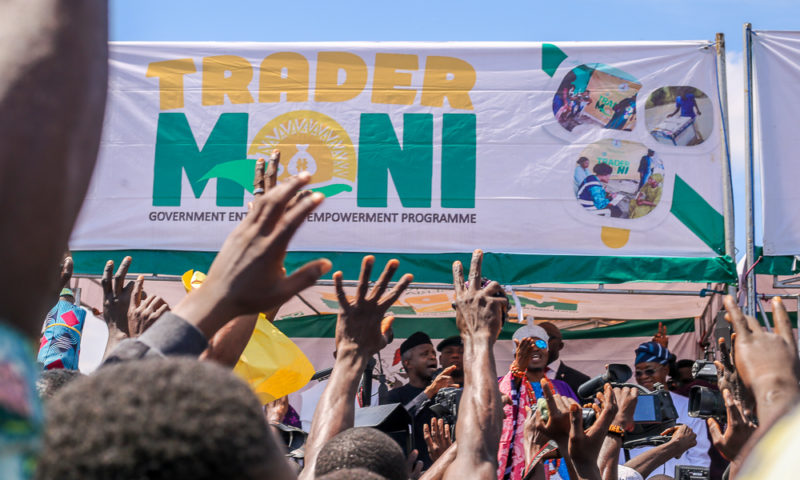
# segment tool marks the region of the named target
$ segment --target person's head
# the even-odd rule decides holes
[[[686,359],[682,359],[677,361],[675,365],[675,372],[674,379],[681,385],[685,385],[691,383],[694,379],[692,373],[692,368],[694,364],[694,360]]]
[[[108,2],[49,2],[24,12],[27,22],[6,22],[4,32],[14,38],[16,42],[4,42],[0,54],[4,86],[0,91],[0,110],[4,113],[0,130],[0,205],[7,206],[0,215],[0,242],[0,264],[4,267],[0,280],[0,318],[25,334],[34,337],[39,333],[41,322],[58,292],[58,266],[81,206],[92,175],[100,140],[107,88],[108,52]],[[2,18],[11,19],[22,12],[26,2],[1,2]],[[20,161],[21,158],[36,158],[33,162]]]
[[[556,325],[550,322],[543,322],[538,325],[543,328],[547,333],[549,337],[548,344],[548,363],[551,363],[558,359],[560,350],[564,348],[563,337],[561,331]]]
[[[356,427],[343,431],[335,436],[323,446],[317,457],[314,474],[316,478],[338,470],[362,468],[391,480],[407,480],[409,475],[407,463],[401,447],[390,437],[377,429],[365,427]]]
[[[429,336],[423,332],[416,332],[411,335],[401,344],[400,349],[402,363],[404,368],[408,374],[410,379],[418,379],[427,382],[431,381],[434,373],[438,367],[438,364],[435,350]]]
[[[636,356],[635,361],[635,378],[638,384],[643,386],[648,389],[652,390],[657,382],[666,385],[667,375],[669,371],[668,363],[670,358],[670,352],[665,348],[659,344],[651,341],[641,344],[635,351]]]
[[[585,169],[588,168],[589,164],[589,159],[586,157],[580,157],[577,162],[580,167]]]
[[[40,398],[46,400],[51,398],[68,383],[85,376],[77,370],[72,370],[60,368],[56,369],[44,370],[40,376],[36,383],[36,388]]]
[[[361,468],[354,468],[352,469],[347,469],[337,470],[316,478],[316,480],[388,480],[384,477],[368,470]]]
[[[260,402],[247,385],[226,369],[214,363],[174,358],[125,362],[102,368],[92,375],[64,387],[50,404],[42,451],[37,468],[36,478],[98,480],[108,478],[166,479],[181,478],[204,479],[234,478],[243,480],[269,478],[269,472],[286,467],[276,464],[276,456],[269,453],[277,449],[262,415]]]
[[[532,354],[527,369],[530,370],[542,370],[549,363],[548,354],[548,346],[549,336],[543,328],[533,323],[533,319],[529,317],[528,324],[515,331],[512,338],[521,342],[525,338],[532,338],[534,342],[532,349]]]
[[[457,377],[463,377],[463,357],[464,349],[462,340],[459,334],[442,340],[438,345],[437,349],[440,353],[439,361],[440,363],[440,367],[444,369],[452,365],[456,365],[456,370],[453,374]]]
[[[647,152],[647,156],[648,156],[652,157],[655,153],[652,149],[648,149]]]
[[[610,176],[613,170],[611,166],[607,164],[603,163],[597,163],[593,168],[593,172],[598,178],[602,182],[606,183],[610,180]]]
[[[663,175],[661,174],[653,174],[648,178],[647,182],[650,186],[655,187],[656,187],[662,183],[663,179]]]

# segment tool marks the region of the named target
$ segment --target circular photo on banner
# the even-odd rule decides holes
[[[654,139],[660,143],[675,146],[690,146],[702,144],[713,133],[713,104],[710,98],[703,92],[695,87],[687,86],[671,86],[660,88],[651,93],[645,104],[645,117],[647,128]]]
[[[569,132],[595,128],[602,128],[629,131],[635,127],[636,107],[636,96],[642,86],[634,77],[614,67],[598,63],[591,63],[577,66],[568,72],[563,78],[553,99],[553,114],[560,125]]]
[[[625,219],[632,219],[644,217],[654,210],[660,202],[664,185],[665,171],[663,162],[655,151],[639,143],[613,139],[609,139],[590,144],[584,149],[576,160],[573,176],[575,198],[586,213],[590,215]]]

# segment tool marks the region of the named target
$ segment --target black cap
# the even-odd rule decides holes
[[[406,340],[401,343],[400,347],[400,351],[401,355],[405,354],[409,350],[419,345],[428,344],[432,344],[430,337],[423,332],[419,331],[410,335]]]
[[[438,352],[442,352],[445,347],[452,346],[463,346],[463,342],[459,334],[455,336],[452,336],[445,339],[440,342],[436,348]]]

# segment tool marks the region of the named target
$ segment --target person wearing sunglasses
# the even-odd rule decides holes
[[[678,414],[677,424],[686,424],[696,434],[696,445],[685,452],[677,459],[671,459],[654,470],[650,475],[664,474],[673,476],[676,465],[688,465],[708,467],[711,461],[709,454],[710,442],[705,421],[700,418],[693,418],[688,415],[689,398],[670,391],[669,393]],[[652,391],[659,382],[666,387],[671,354],[667,348],[656,342],[651,341],[640,344],[635,351],[635,368],[634,372],[636,383]],[[645,447],[630,450],[630,457],[632,458],[654,447]],[[621,456],[621,463],[625,463]]]
[[[534,408],[538,398],[543,398],[540,381],[545,378],[546,367],[549,362],[548,353],[548,344],[549,336],[543,328],[534,324],[530,317],[527,324],[517,329],[512,337],[516,346],[515,358],[506,374],[498,380],[501,393],[509,398],[511,402],[503,405],[504,417],[500,443],[498,451],[498,480],[517,480],[522,478],[525,461],[523,442],[523,426],[526,416],[526,407]],[[578,398],[566,382],[555,379],[549,381],[555,393],[572,398],[577,402]],[[566,464],[559,460],[546,460],[546,468],[553,472],[558,471],[562,478],[567,478]]]

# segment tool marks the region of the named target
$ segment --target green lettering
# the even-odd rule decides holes
[[[182,172],[185,172],[195,197],[200,199],[208,180],[200,179],[217,164],[247,158],[247,143],[248,113],[222,113],[203,147],[199,149],[193,133],[184,113],[167,112],[159,114],[155,154],[153,190],[153,206],[180,206],[181,196]],[[244,202],[244,188],[236,182],[227,179],[217,178],[216,206],[242,206]]]
[[[400,145],[388,114],[361,114],[359,138],[357,205],[361,207],[387,207],[388,174],[390,173],[402,205],[408,208],[431,208],[433,156],[433,116],[429,114],[404,114],[403,145]]]
[[[445,208],[475,208],[476,170],[476,116],[472,114],[443,114],[442,139],[441,178],[441,206]]]

